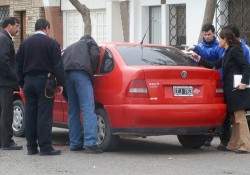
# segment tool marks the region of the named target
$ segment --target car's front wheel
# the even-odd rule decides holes
[[[25,125],[24,121],[25,117],[24,110],[24,105],[22,101],[20,100],[15,100],[13,103],[13,120],[12,127],[14,136],[20,137],[24,136],[25,132]]]
[[[182,146],[190,148],[199,148],[204,145],[206,141],[208,138],[208,136],[204,135],[177,135],[177,137]]]
[[[96,111],[96,113],[98,121],[98,147],[105,151],[110,151],[114,149],[118,145],[119,141],[119,136],[114,135],[111,133],[111,129],[109,120],[107,115],[104,109],[102,108],[98,108]]]

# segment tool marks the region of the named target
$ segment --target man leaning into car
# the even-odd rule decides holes
[[[95,107],[93,91],[92,83],[94,75],[97,69],[99,62],[99,55],[100,55],[97,43],[95,41],[91,36],[85,35],[77,42],[67,47],[63,55],[63,61],[65,70],[67,75],[66,82],[66,88],[68,99],[68,107],[69,105],[68,118],[69,133],[70,143],[70,151],[78,151],[84,149],[91,151],[95,153],[101,153],[102,151],[97,145],[98,138],[97,123],[97,117],[95,113]],[[82,137],[82,127],[80,119],[80,111],[82,111],[84,130]]]

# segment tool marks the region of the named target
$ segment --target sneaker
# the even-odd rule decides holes
[[[96,145],[92,146],[84,146],[83,148],[87,151],[89,151],[95,153],[103,153],[103,150]]]

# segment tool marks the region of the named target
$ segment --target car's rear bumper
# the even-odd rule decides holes
[[[226,113],[226,104],[207,104],[199,105],[201,104],[185,105],[181,104],[181,105],[175,104],[177,105],[132,105],[128,105],[115,105],[105,106],[105,109],[108,115],[111,125],[112,129],[124,129],[129,128],[130,131],[133,127],[136,133],[140,130],[146,129],[153,132],[159,132],[157,131],[160,127],[162,131],[165,130],[163,133],[174,133],[180,129],[180,134],[183,127],[187,129],[185,130],[192,133],[192,128],[196,128],[196,133],[199,130],[203,130],[202,132],[210,128],[218,128],[223,124]]]

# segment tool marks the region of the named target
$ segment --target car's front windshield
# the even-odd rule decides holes
[[[175,48],[169,47],[149,46],[117,46],[116,48],[123,58],[126,64],[126,65],[130,66],[135,65],[159,65],[178,66],[197,66],[197,63],[191,59],[185,54],[179,50]]]

